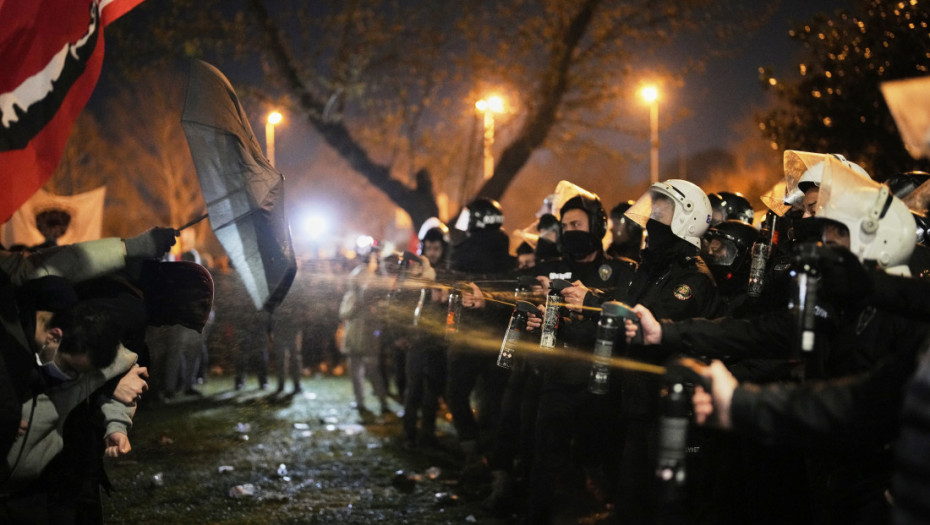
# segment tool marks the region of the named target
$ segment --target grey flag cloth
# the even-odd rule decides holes
[[[231,264],[241,277],[256,308],[272,312],[287,294],[296,273],[296,263],[284,203],[284,177],[274,169],[264,155],[234,90],[227,78],[215,67],[201,60],[193,60],[182,122],[206,204],[211,227],[230,258]]]

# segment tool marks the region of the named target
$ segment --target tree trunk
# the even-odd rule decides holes
[[[300,78],[295,61],[286,44],[280,29],[270,16],[262,0],[250,0],[249,4],[261,28],[268,40],[268,47],[282,76],[289,87],[296,93],[310,123],[333,149],[342,156],[355,171],[364,177],[410,216],[415,229],[430,217],[439,215],[430,175],[426,169],[420,169],[415,176],[415,187],[411,189],[391,175],[389,166],[381,165],[372,160],[365,149],[356,141],[342,122],[329,122],[323,118],[325,103],[308,90]]]
[[[516,139],[504,149],[490,179],[488,179],[479,191],[478,195],[499,200],[513,180],[526,163],[533,151],[542,145],[556,121],[559,107],[568,89],[568,79],[573,55],[586,31],[601,0],[587,0],[580,7],[578,11],[566,27],[561,39],[553,43],[547,68],[543,73],[539,88],[531,99],[538,102],[527,117]]]

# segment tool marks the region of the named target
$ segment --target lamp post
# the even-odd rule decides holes
[[[658,150],[659,146],[658,129],[658,101],[659,93],[657,87],[653,85],[646,85],[640,91],[640,95],[650,106],[650,179],[652,183],[658,182]]]
[[[274,126],[282,121],[282,116],[279,112],[275,111],[268,115],[266,126],[266,147],[268,160],[273,168],[275,165]]]
[[[484,119],[484,179],[487,180],[493,175],[494,167],[493,153],[492,149],[494,137],[494,113],[503,113],[503,100],[497,96],[492,96],[476,102],[476,108],[483,113]]]

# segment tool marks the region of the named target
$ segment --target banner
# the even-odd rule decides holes
[[[72,196],[58,196],[40,189],[14,213],[8,222],[4,224],[0,230],[0,242],[6,249],[15,245],[34,246],[43,243],[46,239],[40,229],[43,214],[56,214],[64,219],[63,232],[56,242],[61,245],[101,238],[104,201],[107,188],[101,187],[85,193]],[[53,216],[53,221],[62,222],[58,217]]]
[[[73,123],[89,99],[100,73],[104,50],[103,27],[143,1],[139,0],[0,0],[0,52],[4,65],[0,80],[0,182],[4,190],[0,193],[0,222],[5,221],[48,180],[58,165]]]

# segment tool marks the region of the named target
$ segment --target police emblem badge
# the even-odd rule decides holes
[[[607,281],[611,276],[613,271],[612,267],[607,264],[604,264],[599,267],[598,273],[602,281]]]
[[[683,284],[677,287],[674,292],[674,297],[679,300],[683,301],[688,300],[692,297],[692,291],[689,285]]]

